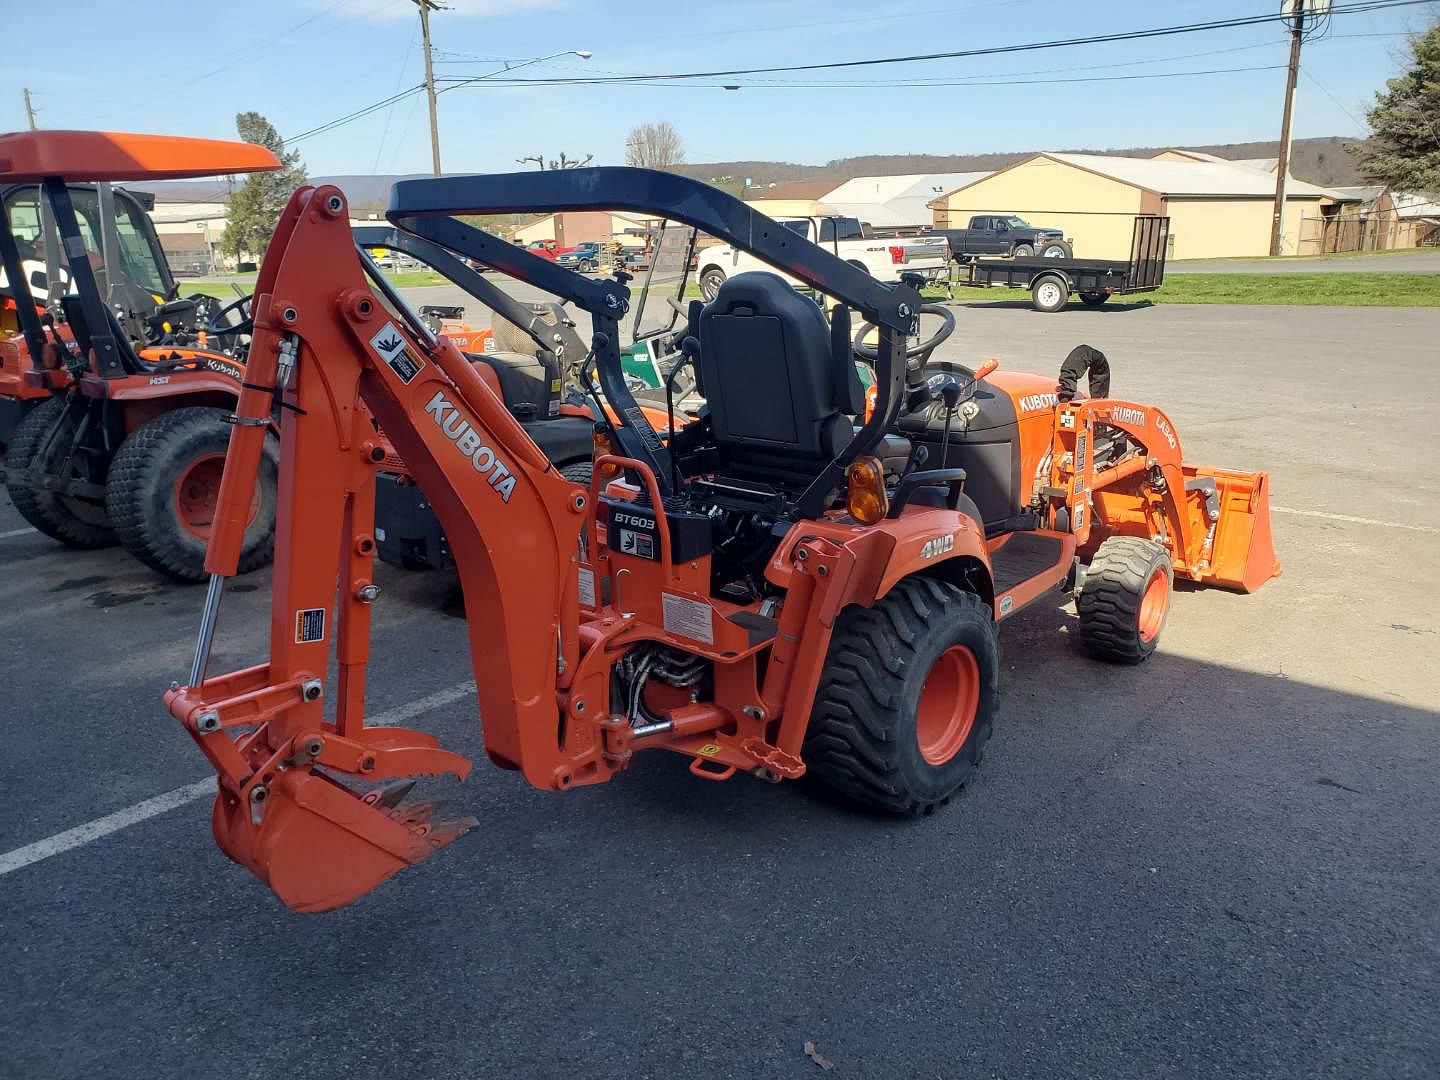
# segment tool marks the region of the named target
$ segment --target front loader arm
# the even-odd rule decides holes
[[[458,832],[370,804],[331,777],[350,772],[365,782],[403,773],[466,772],[469,764],[419,732],[363,727],[364,665],[368,655],[375,469],[383,458],[373,413],[432,503],[452,544],[465,597],[473,664],[488,754],[544,788],[568,785],[571,775],[557,729],[558,682],[579,660],[576,556],[588,495],[562,478],[461,353],[443,338],[433,342],[414,317],[389,311],[365,281],[339,189],[318,186],[295,192],[271,244],[259,284],[246,388],[238,405],[207,564],[213,576],[205,623],[212,634],[221,581],[234,573],[274,395],[283,394],[270,658],[260,669],[204,680],[205,628],[190,686],[172,689],[166,701],[221,773],[215,832],[226,852],[270,883],[291,906],[312,911],[348,902]],[[303,848],[346,851],[339,886],[334,866],[310,873]],[[333,652],[341,671],[335,719],[326,720],[323,681]],[[230,737],[237,726],[254,729],[237,740]]]

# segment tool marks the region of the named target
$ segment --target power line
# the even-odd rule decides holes
[[[683,80],[854,68],[966,58],[1144,39],[1207,31],[1260,25],[1282,21],[1286,17],[1280,14],[1266,14],[1149,29],[974,49],[797,65],[788,65],[743,69],[719,69],[709,71],[620,76],[590,80],[594,83]],[[1331,14],[1346,14],[1430,3],[1434,0],[1357,0],[1351,3],[1333,7]]]
[[[693,72],[623,75],[585,79],[565,78],[496,80],[492,85],[647,85],[743,75],[759,75],[866,67],[968,58],[1145,39],[1268,24],[1285,19],[1282,14],[1267,14],[1132,31],[965,50],[810,64]],[[380,109],[424,90],[423,83],[285,140],[287,144],[313,137],[367,116]],[[1353,0],[1333,7],[1330,14],[1350,14],[1430,3],[1434,0]],[[481,76],[452,82],[443,92],[491,77]],[[984,85],[967,81],[956,85]]]
[[[970,77],[949,81],[927,80],[923,82],[879,80],[848,82],[833,81],[812,83],[790,81],[729,84],[709,83],[630,83],[626,85],[660,87],[676,89],[695,88],[713,88],[729,85],[763,89],[831,89],[881,87],[959,87],[1012,86],[1127,81],[1263,71],[1284,70],[1285,64],[1273,64],[1212,69],[1119,75],[1052,78],[988,80],[981,77]],[[578,78],[561,82],[554,80],[512,80],[508,82],[496,82],[495,85],[587,85],[596,81]]]

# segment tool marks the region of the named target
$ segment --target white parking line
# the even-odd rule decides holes
[[[85,845],[191,802],[214,795],[217,781],[212,777],[173,790],[44,839],[0,855],[0,876]],[[411,718],[467,697],[475,692],[474,682],[466,682],[437,692],[367,718],[367,727],[394,727]]]
[[[0,532],[0,540],[17,537],[34,533],[39,531],[32,527],[27,527],[4,532]]]
[[[1364,525],[1430,533],[1440,533],[1440,528],[1375,519],[1356,516],[1298,509],[1272,505],[1272,512],[1300,516],[1304,516]]]

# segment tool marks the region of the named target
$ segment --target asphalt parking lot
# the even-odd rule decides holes
[[[959,329],[943,355],[1049,372],[1082,340],[1109,354],[1116,395],[1164,407],[1193,461],[1272,473],[1281,576],[1255,595],[1179,591],[1158,655],[1139,669],[1100,666],[1077,653],[1072,604],[1041,605],[1005,625],[1002,715],[978,780],[934,818],[905,823],[853,813],[794,785],[700,783],[678,758],[643,759],[609,786],[545,795],[483,762],[464,635],[445,577],[386,571],[369,676],[371,715],[401,716],[478,761],[475,775],[448,794],[482,824],[463,840],[340,913],[295,917],[213,845],[207,801],[181,790],[207,776],[205,762],[158,702],[187,666],[203,590],[165,584],[119,551],[67,552],[35,533],[0,499],[0,735],[0,970],[0,1078],[310,1077],[809,1077],[823,1072],[802,1050],[811,1041],[841,1076],[889,1078],[1434,1077],[1440,1070],[1440,722],[1432,679],[1440,662],[1438,351],[1440,310],[1182,306],[1040,313],[994,303],[959,308]],[[263,659],[269,572],[230,584],[212,672]],[[134,822],[100,837],[68,832],[115,814]],[[180,790],[164,813],[145,801]]]

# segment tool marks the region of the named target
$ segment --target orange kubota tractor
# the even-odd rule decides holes
[[[5,276],[0,312],[0,441],[6,442],[4,480],[18,512],[40,531],[72,547],[95,548],[119,542],[151,568],[181,580],[204,580],[203,562],[234,405],[244,382],[242,299],[226,305],[208,298],[170,299],[173,286],[151,224],[134,196],[110,187],[113,181],[145,179],[153,166],[165,167],[172,144],[161,137],[48,131],[0,135],[0,263]],[[278,169],[280,163],[264,148],[238,142],[196,142],[183,165],[164,174],[189,177]],[[250,506],[241,565],[246,571],[265,564],[272,553],[277,441],[271,434],[266,469]]]
[[[684,177],[635,168],[401,181],[394,188],[388,217],[397,228],[541,287],[589,315],[597,378],[613,413],[589,488],[566,481],[504,404],[493,379],[425,325],[353,248],[343,194],[331,185],[298,189],[278,225],[257,285],[248,383],[237,409],[206,566],[212,574],[190,677],[164,700],[219,774],[213,828],[220,847],[298,911],[323,911],[349,902],[463,833],[470,823],[432,821],[424,807],[401,805],[398,778],[470,771],[470,763],[420,731],[364,725],[365,672],[371,619],[377,420],[434,506],[448,536],[464,591],[487,756],[542,789],[567,790],[610,780],[644,749],[684,754],[695,776],[721,781],[741,771],[771,782],[811,774],[856,801],[902,814],[928,813],[955,793],[976,766],[998,713],[998,623],[1076,580],[1078,562],[1090,565],[1078,606],[1084,642],[1099,656],[1135,662],[1153,651],[1170,604],[1172,575],[1249,591],[1278,571],[1269,536],[1267,477],[1186,466],[1172,422],[1153,405],[1056,394],[1053,381],[992,370],[928,372],[905,352],[921,302],[911,285],[885,286],[727,195]],[[693,304],[682,350],[706,402],[702,417],[662,441],[622,379],[619,322],[630,301],[624,283],[576,275],[460,221],[457,214],[623,209],[685,222],[752,253],[840,303],[828,322],[820,306],[768,272],[734,276],[708,305]],[[279,522],[269,658],[242,671],[206,673],[225,581],[235,571],[275,394],[284,395]],[[850,309],[878,326],[877,401],[868,420],[852,358]],[[1016,466],[997,521],[967,493],[967,453],[988,470],[1002,453]],[[962,419],[967,402],[1014,414],[1013,425],[931,425],[935,404]],[[1020,470],[1044,473],[1033,489]]]

